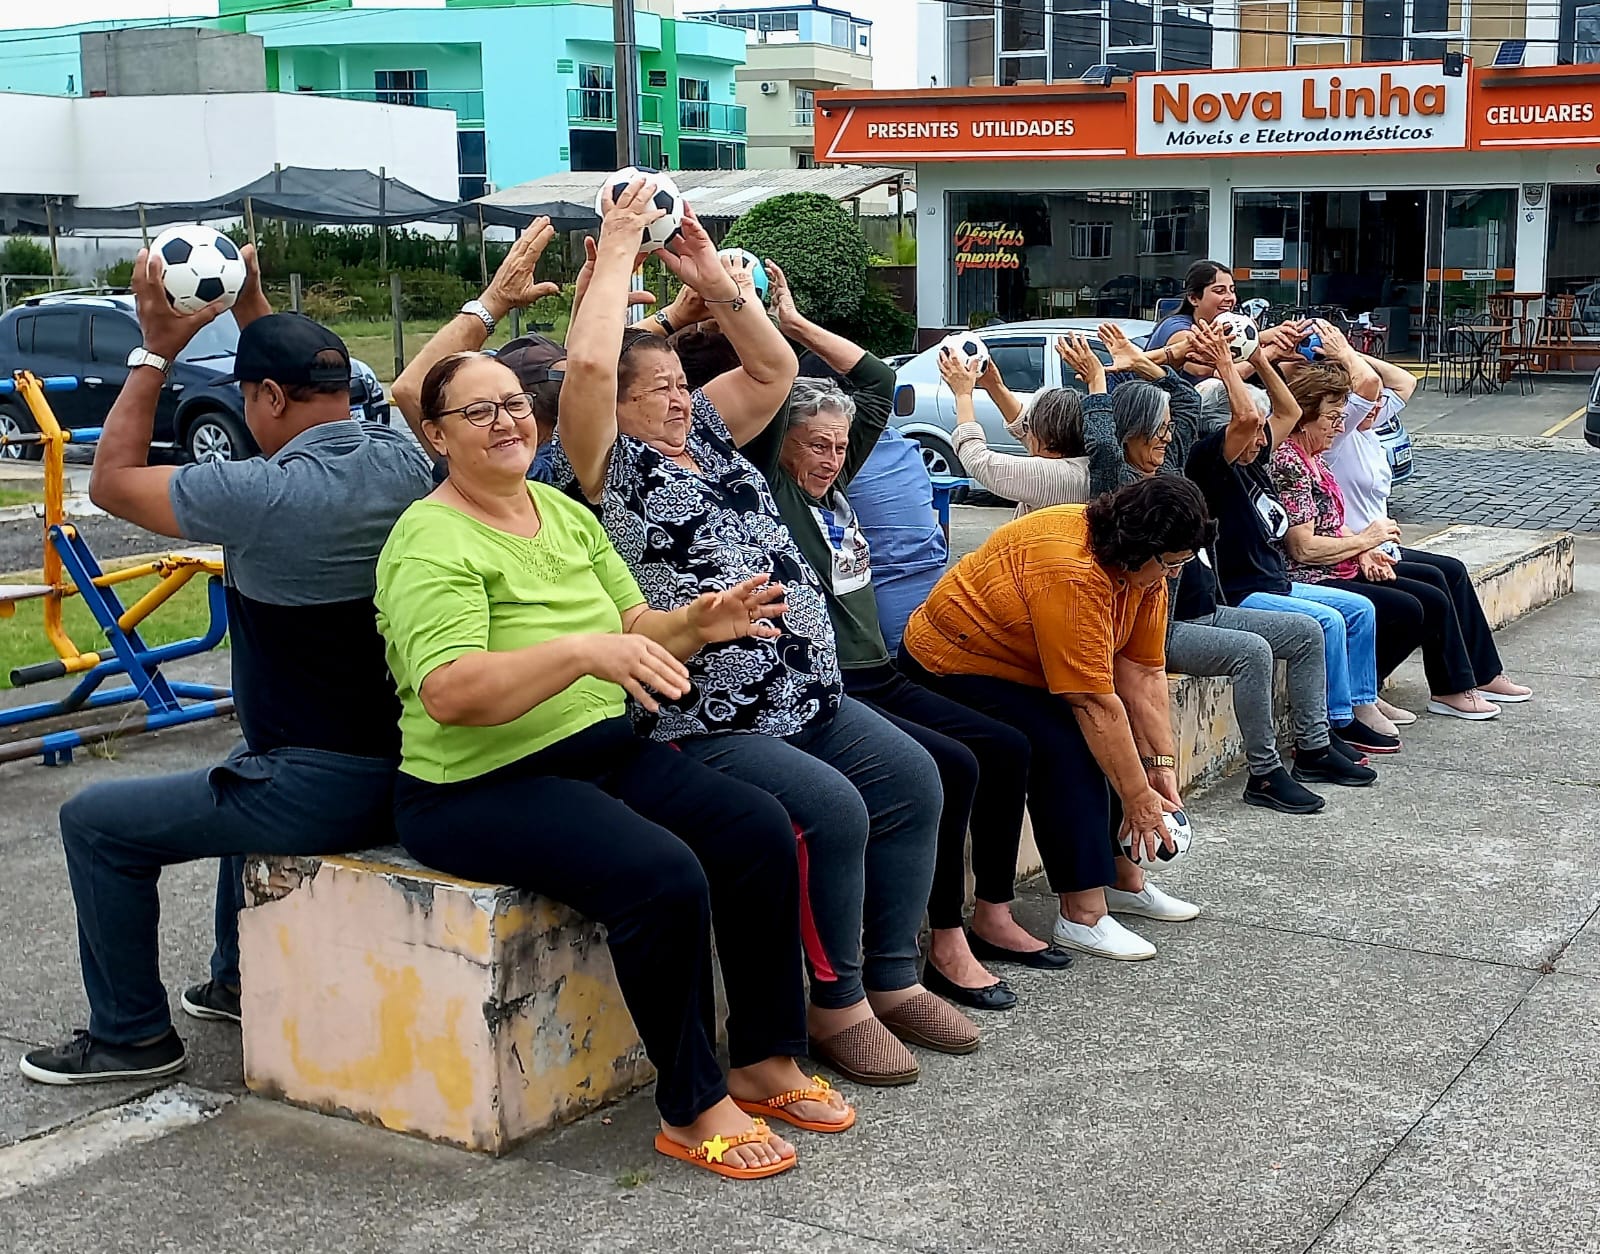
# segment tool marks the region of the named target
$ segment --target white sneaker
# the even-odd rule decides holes
[[[1501,712],[1500,706],[1484,700],[1478,692],[1474,691],[1470,695],[1475,699],[1474,708],[1470,710],[1463,710],[1444,701],[1430,699],[1426,710],[1431,713],[1471,721],[1484,721],[1498,717]]]
[[[1090,927],[1074,923],[1060,916],[1056,920],[1053,936],[1056,944],[1085,953],[1121,961],[1139,961],[1154,958],[1157,951],[1151,943],[1123,926],[1107,914]]]
[[[1145,887],[1137,894],[1109,887],[1104,890],[1109,911],[1164,921],[1175,922],[1191,920],[1201,914],[1201,907],[1166,894],[1146,876]]]

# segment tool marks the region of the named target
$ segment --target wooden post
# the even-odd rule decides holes
[[[392,272],[390,276],[391,312],[394,340],[394,376],[398,377],[405,369],[405,351],[402,312],[402,298],[401,277],[398,272]]]
[[[257,245],[257,240],[252,197],[246,196],[244,201],[245,219],[248,241],[253,247]]]
[[[151,243],[151,239],[146,220],[146,212],[144,204],[141,202],[137,205],[138,211],[143,247],[148,250]]]
[[[296,272],[290,274],[290,307],[293,312],[300,313],[302,309],[302,275]]]
[[[387,254],[387,226],[383,219],[386,213],[386,167],[380,166],[379,172],[378,203],[380,242],[380,271],[388,272]]]
[[[486,290],[489,280],[489,274],[487,262],[486,237],[482,205],[478,204],[477,210],[479,233],[480,257],[480,272],[482,285]]]
[[[905,233],[905,185],[904,174],[896,179],[896,201],[897,235]]]
[[[47,229],[51,266],[51,279],[55,278],[59,272],[58,247],[53,211],[50,198],[46,196],[44,201],[47,223]]]

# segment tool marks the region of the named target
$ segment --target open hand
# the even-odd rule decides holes
[[[135,257],[131,281],[136,307],[136,314],[146,350],[170,361],[174,360],[200,330],[226,311],[233,303],[221,298],[192,313],[179,312],[170,302],[162,282],[165,264],[161,256],[142,248]],[[247,276],[255,262],[252,248],[247,263]],[[259,293],[259,272],[255,279]]]
[[[1191,333],[1190,358],[1219,372],[1234,368],[1232,349],[1226,334],[1213,324],[1197,323]]]
[[[794,299],[792,289],[782,269],[769,257],[763,263],[769,279],[768,301],[780,329],[787,333],[802,319]]]
[[[1374,549],[1358,555],[1357,562],[1362,576],[1374,582],[1384,582],[1396,580],[1395,559],[1387,553]]]
[[[1353,353],[1353,349],[1344,335],[1333,323],[1323,319],[1316,319],[1311,325],[1321,339],[1320,355],[1329,360],[1342,360]]]
[[[535,282],[534,274],[543,253],[555,236],[555,231],[548,217],[540,216],[519,234],[497,269],[482,297],[482,303],[498,321],[511,310],[525,308],[541,298],[559,293],[559,285],[552,282]]]
[[[976,359],[970,362],[965,362],[955,354],[949,346],[941,347],[937,360],[938,367],[945,382],[956,396],[971,395],[984,371],[984,359]]]
[[[1055,341],[1055,350],[1060,358],[1089,389],[1091,393],[1107,391],[1105,369],[1084,335],[1073,333],[1068,335],[1057,337]]]
[[[586,649],[585,673],[619,685],[650,713],[659,713],[659,705],[650,690],[672,699],[684,696],[690,688],[689,673],[684,665],[661,645],[640,633],[587,635],[584,641]]]
[[[1119,836],[1129,837],[1134,861],[1145,867],[1155,862],[1162,846],[1167,843],[1167,834],[1163,817],[1164,813],[1175,812],[1181,807],[1150,786],[1136,799],[1124,804],[1124,817]]]
[[[717,304],[731,304],[740,298],[753,299],[753,279],[751,297],[745,298],[734,276],[725,266],[708,234],[691,209],[686,206],[681,233],[657,254],[669,271],[682,282],[695,289],[705,302]]]
[[[630,182],[620,195],[613,196],[612,190],[608,188],[603,203],[601,234],[601,244],[612,241],[625,242],[637,251],[644,239],[646,227],[665,216],[666,211],[654,203],[655,185],[642,177]]]
[[[772,582],[770,574],[761,574],[745,580],[724,591],[702,595],[686,607],[690,624],[703,644],[753,636],[770,639],[781,637],[782,631],[770,621],[787,613],[784,584]]]
[[[1109,322],[1100,325],[1098,329],[1099,338],[1112,357],[1111,370],[1115,371],[1138,372],[1142,369],[1159,375],[1161,371],[1141,349],[1131,341],[1119,326]]]

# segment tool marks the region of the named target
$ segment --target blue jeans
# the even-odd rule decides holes
[[[237,982],[237,910],[242,898],[242,856],[257,853],[300,854],[334,853],[392,843],[394,762],[293,747],[259,755],[242,746],[218,765],[177,775],[94,784],[67,800],[59,814],[77,916],[81,967],[90,1007],[90,1035],[109,1043],[128,1044],[156,1037],[171,1026],[167,996],[158,972],[159,878],[161,867],[207,858],[221,858],[216,918],[217,946],[211,969],[220,978]]]
[[[842,1008],[860,1002],[866,991],[895,991],[917,984],[918,931],[929,900],[943,796],[939,773],[928,751],[874,710],[846,695],[833,719],[785,739],[749,732],[685,738],[677,743],[684,753],[721,772],[770,792],[784,806],[801,839],[802,937],[811,975],[811,1002],[822,1008]]]
[[[1293,583],[1289,595],[1252,592],[1241,601],[1242,608],[1305,614],[1317,620],[1323,631],[1328,690],[1328,721],[1336,727],[1351,722],[1354,706],[1372,704],[1377,699],[1376,643],[1376,619],[1373,603],[1362,595],[1322,585]]]

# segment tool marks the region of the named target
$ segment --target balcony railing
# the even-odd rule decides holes
[[[602,126],[616,126],[616,93],[614,89],[585,88],[568,88],[567,93],[568,120],[570,124]],[[654,95],[640,94],[639,99],[639,120],[642,125],[659,127],[661,123],[660,99]]]
[[[686,132],[734,135],[743,136],[746,132],[746,109],[742,106],[696,100],[679,100],[679,130]]]
[[[814,128],[814,109],[796,109],[793,114],[793,124],[798,127],[807,128]]]
[[[456,112],[458,123],[480,126],[484,121],[483,92],[478,90],[387,89],[383,90],[307,91],[294,93],[326,98],[449,110]]]

